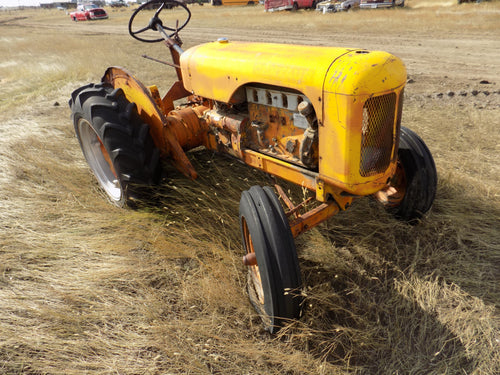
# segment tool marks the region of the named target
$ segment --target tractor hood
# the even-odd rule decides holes
[[[320,97],[326,73],[334,60],[352,50],[341,48],[332,48],[262,43],[231,42],[226,40],[219,41],[200,45],[189,49],[182,54],[180,59],[184,86],[189,92],[209,98],[228,103],[236,100],[233,95],[239,87],[249,83],[265,84],[298,90],[311,99]]]
[[[406,71],[402,62],[391,54],[379,51],[371,52],[359,49],[262,43],[232,42],[223,39],[218,41],[199,45],[185,51],[180,58],[183,82],[186,89],[193,94],[227,103],[235,103],[244,99],[238,93],[238,88],[248,84],[262,84],[292,89],[305,94],[316,108],[320,107],[325,92],[343,95],[366,95],[371,96],[404,85],[406,78]]]

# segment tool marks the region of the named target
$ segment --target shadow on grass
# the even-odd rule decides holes
[[[497,277],[498,243],[496,228],[500,210],[485,200],[472,199],[463,193],[466,188],[445,180],[440,183],[435,205],[430,215],[417,225],[409,225],[395,220],[373,201],[366,199],[356,202],[352,208],[297,239],[306,294],[303,319],[286,326],[279,335],[295,348],[323,362],[362,373],[470,373],[482,367],[480,362],[491,357],[488,353],[479,358],[492,334],[475,323],[485,311],[484,303],[498,303]],[[191,153],[190,158],[200,177],[192,182],[170,167],[166,168],[167,177],[163,186],[153,189],[147,209],[161,214],[168,225],[186,225],[201,239],[210,241],[216,238],[230,248],[240,241],[238,222],[238,206],[241,192],[253,185],[273,185],[274,179],[233,159],[204,151]],[[293,192],[298,200],[301,193],[299,188]]]
[[[298,240],[305,283],[308,287],[304,320],[296,325],[309,335],[291,334],[299,347],[308,347],[317,357],[333,363],[347,363],[359,368],[362,373],[467,373],[493,370],[498,360],[495,349],[494,305],[499,302],[498,289],[499,240],[497,227],[500,214],[499,207],[485,199],[473,199],[464,193],[466,189],[445,179],[440,185],[434,208],[431,214],[416,226],[396,221],[374,202],[367,199],[357,202],[349,212],[343,212],[318,229]]]

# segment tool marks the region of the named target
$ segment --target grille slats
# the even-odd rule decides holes
[[[393,144],[393,139],[394,119],[396,107],[396,93],[391,93],[384,95],[370,98],[364,103],[363,111],[360,169],[360,175],[364,177],[382,173],[387,169],[390,163]]]

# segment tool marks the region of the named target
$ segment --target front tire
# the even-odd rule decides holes
[[[99,184],[114,205],[121,207],[141,197],[141,186],[154,184],[158,182],[160,175],[159,151],[155,146],[149,132],[149,125],[142,122],[138,115],[135,104],[128,101],[121,89],[102,84],[90,84],[74,91],[69,102],[72,112],[72,117],[76,134],[85,157]]]
[[[413,131],[405,127],[401,127],[400,143],[398,153],[398,163],[397,170],[388,187],[375,194],[375,198],[381,202],[386,208],[391,213],[398,219],[411,222],[420,218],[430,210],[434,200],[437,188],[437,174],[435,164],[432,155],[423,140]]]
[[[248,289],[250,301],[262,319],[266,329],[272,333],[277,332],[284,321],[299,318],[301,313],[301,299],[300,290],[302,285],[295,243],[286,217],[279,201],[272,189],[267,187],[254,186],[241,194],[239,216],[244,248],[248,257],[253,257],[254,263],[248,264]]]

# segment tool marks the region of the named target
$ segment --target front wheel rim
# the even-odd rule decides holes
[[[375,194],[376,198],[381,202],[387,207],[396,207],[400,205],[404,198],[406,194],[407,186],[406,175],[402,163],[398,160],[396,172],[393,177],[389,185]]]
[[[111,160],[110,156],[101,140],[94,130],[89,122],[82,117],[78,122],[77,126],[84,155],[90,167],[94,173],[100,185],[105,191],[112,201],[119,202],[122,198],[123,194],[121,185]]]
[[[264,294],[260,272],[258,264],[248,266],[249,270],[251,283],[260,304],[264,305],[265,301]],[[252,239],[245,219],[243,217],[242,222],[242,228],[243,236],[245,247],[247,254],[255,253]]]

